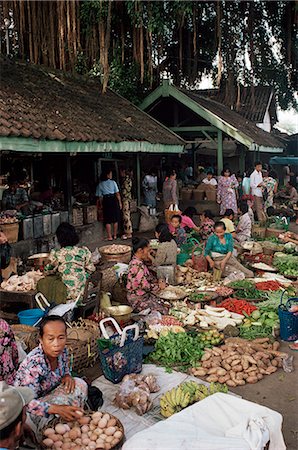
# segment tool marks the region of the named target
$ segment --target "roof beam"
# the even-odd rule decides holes
[[[0,151],[15,151],[37,153],[104,153],[108,152],[129,153],[183,153],[184,145],[159,144],[155,144],[145,141],[132,141],[110,142],[103,142],[91,141],[87,142],[75,141],[43,140],[19,137],[6,137],[0,136]]]
[[[174,131],[175,133],[184,132],[213,132],[217,133],[217,128],[213,126],[180,126],[182,127],[176,126],[178,127],[169,127],[171,131]]]

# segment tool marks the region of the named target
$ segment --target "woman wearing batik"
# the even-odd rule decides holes
[[[62,248],[52,250],[49,256],[49,262],[45,268],[45,275],[48,271],[53,272],[58,272],[61,276],[62,281],[65,285],[67,289],[67,299],[70,301],[75,301],[78,297],[83,295],[86,283],[89,276],[95,269],[94,265],[91,260],[91,251],[86,247],[78,247],[79,238],[74,228],[71,224],[65,222],[60,224],[56,232],[57,239],[61,247]]]
[[[85,381],[79,378],[74,378],[71,376],[66,345],[67,334],[66,333],[66,322],[59,316],[52,315],[43,319],[40,325],[40,345],[30,352],[20,365],[16,375],[15,386],[26,386],[33,390],[36,398],[27,405],[27,413],[29,417],[29,424],[38,437],[40,433],[55,416],[59,416],[63,421],[70,422],[80,418],[87,398],[88,387]]]
[[[130,239],[132,236],[132,226],[130,210],[130,206],[132,198],[132,171],[129,169],[121,169],[120,173],[122,178],[121,187],[122,208],[123,220],[124,236],[123,234],[122,239]]]
[[[5,381],[8,385],[13,385],[18,365],[18,351],[16,341],[13,332],[8,323],[4,320],[0,318],[0,381]]]
[[[220,205],[220,215],[223,215],[227,209],[232,209],[236,215],[238,211],[237,204],[236,188],[238,187],[238,182],[234,174],[233,175],[228,167],[222,171],[222,173],[218,180],[217,201]]]
[[[276,193],[278,188],[277,175],[274,171],[269,173],[266,169],[264,172],[263,170],[263,180],[264,186],[263,190],[266,191],[267,195],[264,200],[264,204],[265,210],[266,212],[268,208],[273,206],[274,196]]]
[[[137,312],[148,309],[158,311],[164,314],[168,314],[169,305],[162,301],[157,295],[160,290],[165,288],[165,284],[163,280],[158,280],[154,274],[149,269],[145,263],[150,261],[149,255],[151,250],[148,240],[143,238],[133,238],[133,251],[134,255],[129,265],[127,277],[127,300],[131,307]]]
[[[237,241],[242,243],[251,239],[252,229],[252,223],[251,218],[249,212],[249,208],[247,202],[241,202],[239,207],[241,214],[238,225],[237,224],[235,238]]]

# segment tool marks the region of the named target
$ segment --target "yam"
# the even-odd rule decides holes
[[[280,348],[280,343],[277,341],[275,341],[272,346],[272,348],[275,352],[276,351]]]
[[[236,387],[236,382],[230,379],[226,381],[227,386],[232,387]]]
[[[263,375],[260,373],[258,373],[257,376],[258,380],[259,380],[263,379]]]
[[[228,373],[227,372],[224,368],[218,368],[217,372],[216,373],[217,376],[224,376]]]
[[[222,362],[224,363],[221,364],[224,369],[228,371],[231,370],[231,366],[227,363]]]
[[[243,366],[241,364],[237,364],[239,365],[233,366],[233,371],[236,372],[242,372],[243,370]]]
[[[223,354],[223,350],[219,348],[215,348],[215,346],[212,350],[212,353],[217,356],[221,356]]]
[[[236,379],[236,381],[235,381],[237,385],[245,385],[246,383],[246,381],[242,379],[243,380]]]
[[[245,370],[245,372],[249,373],[252,372],[256,371],[257,370],[257,366],[256,365],[252,365],[252,366]]]
[[[209,369],[207,373],[208,375],[217,374],[217,371],[221,368],[217,366],[218,367],[213,367]]]
[[[255,376],[251,376],[247,378],[246,381],[246,382],[250,384],[254,384],[258,382],[258,378]]]
[[[270,366],[266,369],[266,373],[269,375],[277,371],[277,367],[271,366]]]
[[[210,369],[212,365],[212,361],[210,360],[206,361],[205,360],[202,364],[202,367],[208,369]]]
[[[207,369],[203,368],[196,368],[198,369],[194,369],[192,373],[196,376],[200,377],[201,376],[206,376],[207,372]]]
[[[278,367],[278,361],[275,359],[274,358],[271,362],[271,365],[275,367]]]
[[[216,382],[218,381],[218,377],[217,376],[213,374],[214,375],[211,375],[206,378],[206,381],[210,383],[212,382]]]
[[[259,373],[265,375],[267,375],[267,373],[265,369],[263,368],[259,368]]]
[[[209,360],[211,358],[212,354],[210,352],[206,351],[203,356],[202,355],[201,361],[204,361],[202,362]]]
[[[247,361],[252,364],[256,365],[257,363],[255,359],[251,356],[250,355],[246,357]]]
[[[269,337],[265,337],[267,338],[257,338],[252,341],[254,343],[259,344],[263,344],[269,342]]]
[[[230,375],[228,374],[225,375],[218,378],[218,382],[222,384],[226,383],[230,378]]]
[[[246,373],[242,373],[243,379],[246,380],[247,379],[249,375]]]
[[[232,361],[231,364],[232,367],[239,365],[241,362],[241,360],[240,359],[236,359]]]

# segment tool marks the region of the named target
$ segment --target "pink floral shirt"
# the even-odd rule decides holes
[[[28,404],[27,411],[38,416],[49,417],[48,411],[50,404],[39,398],[46,395],[60,384],[62,379],[65,375],[70,374],[68,360],[68,356],[66,348],[58,358],[58,365],[56,371],[52,371],[49,361],[44,352],[40,343],[40,345],[30,352],[21,364],[17,372],[15,382],[15,386],[25,386],[31,388],[35,394],[35,399]]]
[[[141,297],[148,293],[153,292],[158,290],[158,286],[157,281],[150,272],[146,264],[135,256],[134,256],[131,261],[129,265],[127,280],[127,295],[128,299],[133,299]]]
[[[0,318],[0,381],[6,381],[6,384],[13,385],[15,379],[16,371],[18,364],[18,352],[16,342],[12,331],[8,323],[4,320]]]

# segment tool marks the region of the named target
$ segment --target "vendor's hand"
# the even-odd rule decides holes
[[[164,290],[166,288],[166,284],[164,280],[160,279],[158,282],[159,288],[160,290]]]
[[[71,393],[74,391],[75,387],[75,382],[74,378],[70,377],[72,376],[68,374],[69,375],[66,375],[62,378],[61,383],[62,384],[65,386],[65,390],[67,394]]]
[[[215,266],[215,262],[213,260],[209,260],[211,261],[208,261],[210,266],[211,269],[212,267],[212,270]]]
[[[226,264],[226,261],[222,261],[220,264],[221,271],[223,272],[225,268]]]
[[[48,410],[49,414],[53,414],[58,415],[67,421],[72,421],[81,418],[81,416],[78,412],[83,414],[84,412],[81,408],[76,406],[62,405],[54,405],[54,404],[50,406]]]

